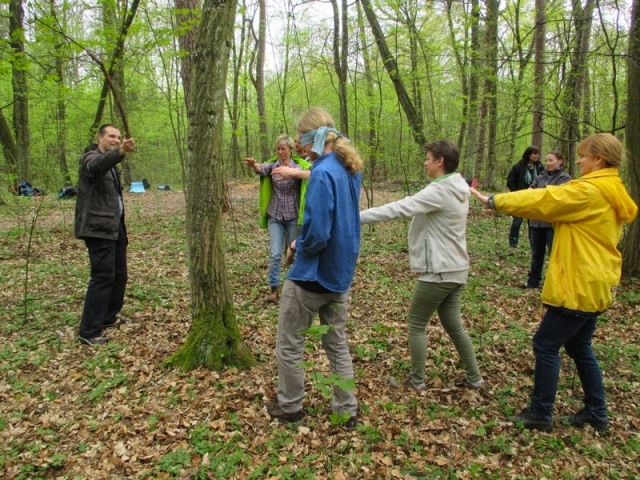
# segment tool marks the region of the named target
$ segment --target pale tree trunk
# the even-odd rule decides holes
[[[478,142],[479,104],[479,81],[481,73],[480,18],[480,11],[479,0],[472,0],[471,5],[471,50],[469,74],[469,89],[467,101],[466,142],[464,149],[465,154],[463,156],[466,175],[473,179],[481,173],[477,166],[479,153]]]
[[[375,97],[373,79],[372,63],[369,51],[364,19],[360,3],[357,3],[358,36],[360,45],[360,50],[362,55],[366,98],[367,126],[367,137],[365,169],[365,174],[364,178],[369,181],[364,183],[368,207],[373,206],[373,182],[378,174],[377,169],[377,151],[378,147],[377,118],[375,110]]]
[[[629,191],[636,204],[640,206],[640,0],[633,0],[632,6],[628,61],[627,110],[626,138],[628,169],[628,183]],[[623,261],[623,274],[627,276],[640,277],[640,220],[636,219],[628,228],[622,245]]]
[[[28,89],[27,78],[28,62],[25,52],[23,28],[24,30],[24,12],[22,0],[10,0],[10,14],[9,29],[10,45],[13,53],[11,62],[12,72],[13,100],[13,127],[15,134],[15,141],[17,149],[17,181],[29,180],[30,170],[30,138]]]
[[[233,71],[232,74],[232,93],[231,104],[229,107],[229,115],[232,128],[231,134],[230,157],[232,164],[231,172],[234,177],[238,174],[237,166],[241,159],[239,142],[240,108],[240,78],[243,73],[245,65],[245,55],[244,55],[246,44],[246,11],[245,0],[243,0],[241,11],[242,11],[240,33],[240,44],[236,45],[235,35],[232,36],[232,56],[231,58]]]
[[[196,21],[199,10],[199,4],[198,0],[174,0],[177,26],[180,33],[178,36],[178,44],[181,53],[179,63],[180,77],[182,81],[183,90],[188,118],[191,107],[193,63],[193,58],[198,32],[198,26]],[[186,153],[181,145],[178,145],[179,155],[183,185],[187,185],[188,171],[188,163],[186,160]],[[185,189],[185,195],[189,194]]]
[[[66,122],[66,92],[65,81],[64,42],[60,41],[55,45],[55,64],[57,91],[56,110],[57,136],[56,134],[57,144],[57,150],[56,154],[65,187],[72,184],[66,154],[66,141],[67,137]],[[50,0],[50,11],[53,18],[56,18],[56,9],[55,0]],[[66,19],[66,14],[61,16]],[[63,3],[62,8],[66,8]]]
[[[545,56],[546,14],[546,0],[535,0],[535,19],[534,46],[535,51],[534,62],[534,97],[532,127],[532,139],[531,144],[543,149],[544,117],[545,102],[544,99],[545,75]]]
[[[188,157],[190,166],[189,171],[187,204],[189,263],[192,323],[188,336],[180,350],[167,359],[164,363],[189,370],[202,366],[206,368],[218,370],[226,366],[249,367],[255,363],[255,359],[244,343],[237,325],[231,290],[226,271],[222,225],[222,210],[224,193],[223,180],[223,136],[225,88],[235,16],[236,1],[205,0],[194,59],[192,101],[193,113],[190,117]]]
[[[334,67],[338,80],[338,93],[340,104],[340,130],[344,135],[349,136],[347,93],[347,70],[348,36],[348,27],[347,4],[346,0],[342,0],[342,19],[340,16],[340,11],[336,0],[331,0],[333,11],[334,30],[333,41],[333,51]]]
[[[574,161],[577,143],[580,137],[579,122],[585,78],[588,70],[587,55],[592,23],[592,17],[595,4],[595,0],[586,0],[586,4],[583,8],[579,0],[572,0],[575,31],[574,45],[570,61],[570,67],[565,84],[561,115],[563,120],[562,133],[562,152],[568,163],[568,172],[573,175],[574,169]]]
[[[256,49],[252,58],[251,65],[255,68],[255,72],[250,68],[250,77],[256,91],[257,101],[257,108],[259,120],[259,139],[261,155],[263,159],[269,158],[271,152],[270,143],[268,136],[268,128],[266,115],[265,84],[264,68],[265,60],[266,38],[266,5],[265,0],[258,0],[259,16],[259,28],[257,37],[255,38],[256,44]]]
[[[423,129],[423,122],[414,105],[407,91],[399,71],[397,63],[390,50],[386,42],[385,36],[380,26],[372,6],[370,0],[360,0],[377,45],[385,67],[394,87],[399,103],[403,110],[410,125],[415,142],[420,146],[426,145],[426,140]]]
[[[453,22],[453,14],[452,10],[453,4],[453,0],[446,0],[446,5],[447,21],[452,48],[460,76],[462,95],[464,100],[457,141],[458,148],[463,152],[465,138],[467,119],[469,104],[469,87],[467,63],[467,49],[459,47]],[[460,172],[466,173],[464,154],[461,158]],[[465,46],[468,33],[468,29],[466,26],[464,30]]]

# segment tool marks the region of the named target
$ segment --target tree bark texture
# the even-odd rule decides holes
[[[628,70],[627,105],[626,142],[629,179],[628,184],[630,194],[636,203],[640,206],[640,0],[633,0],[629,41]],[[628,228],[623,243],[623,274],[627,276],[640,277],[640,220],[637,218]]]
[[[224,196],[223,167],[223,134],[225,89],[235,14],[236,1],[205,0],[203,14],[198,36],[194,66],[193,113],[190,119],[188,157],[190,166],[189,171],[187,203],[187,217],[192,323],[188,337],[180,350],[166,360],[166,364],[189,370],[200,366],[217,370],[226,365],[248,368],[255,362],[252,354],[244,344],[237,326],[232,296],[225,265],[222,217]]]
[[[66,96],[65,75],[64,44],[61,39],[55,46],[55,64],[57,91],[56,94],[56,112],[57,134],[56,138],[57,142],[57,155],[60,171],[63,177],[64,186],[69,186],[72,184],[66,153],[67,132],[66,125]],[[50,0],[50,10],[52,17],[56,17],[56,9],[55,0]]]
[[[545,62],[545,56],[546,12],[546,0],[535,0],[535,21],[534,44],[535,53],[534,58],[534,97],[532,127],[532,140],[531,144],[543,149],[544,115],[544,110]]]

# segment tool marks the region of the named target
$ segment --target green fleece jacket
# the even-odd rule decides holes
[[[271,176],[260,176],[260,183],[259,206],[260,211],[259,222],[259,226],[265,230],[268,226],[268,216],[267,211],[273,192],[273,188]],[[302,225],[304,211],[306,191],[308,182],[307,180],[300,180],[300,203],[298,211],[298,225]],[[311,168],[311,163],[297,156],[293,155],[292,160],[304,170]],[[273,163],[277,161],[279,157],[275,156],[264,163]]]

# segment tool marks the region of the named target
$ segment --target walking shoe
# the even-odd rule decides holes
[[[118,314],[117,316],[116,314],[114,321],[112,322],[107,323],[103,325],[103,329],[107,329],[120,328],[120,326],[131,322],[131,320],[127,317]]]
[[[407,377],[404,382],[402,382],[394,377],[389,375],[387,382],[390,386],[397,389],[404,388],[410,388],[418,392],[421,391],[426,390],[426,384],[423,382],[418,383],[414,382],[410,376]]]
[[[305,417],[303,409],[293,413],[287,413],[282,410],[278,403],[277,398],[275,398],[265,404],[267,411],[271,417],[279,420],[284,423],[296,423],[301,421]]]
[[[604,422],[597,419],[591,414],[587,412],[583,409],[574,414],[568,415],[570,416],[561,417],[560,422],[566,425],[569,425],[580,428],[584,427],[585,424],[588,424],[598,431],[603,433],[608,431],[608,421]]]
[[[81,343],[92,347],[97,345],[104,344],[108,343],[109,341],[108,337],[104,336],[100,336],[91,338],[86,338],[79,335],[78,334],[78,339]]]
[[[553,427],[552,422],[539,419],[533,416],[530,412],[528,408],[525,408],[519,415],[510,417],[507,418],[507,421],[514,423],[518,427],[522,427],[528,429],[532,429],[541,431],[546,432],[553,432]]]
[[[351,415],[347,413],[341,414],[334,414],[331,410],[327,410],[331,424],[335,426],[340,427],[346,430],[352,430],[356,428],[358,423],[357,419],[358,413],[354,414],[356,415],[348,416]]]
[[[478,390],[482,388],[484,385],[485,381],[481,378],[475,381],[471,381],[468,377],[464,376],[466,377],[461,381],[455,384],[456,387],[461,388],[465,388],[474,390]]]
[[[280,294],[280,287],[278,286],[276,287],[271,287],[271,293],[264,300],[268,303],[278,303]]]

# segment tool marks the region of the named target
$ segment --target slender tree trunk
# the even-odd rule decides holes
[[[72,184],[66,154],[66,141],[67,137],[66,122],[66,97],[65,74],[65,63],[63,57],[64,42],[60,41],[55,46],[55,64],[57,91],[56,110],[57,136],[56,134],[57,146],[57,150],[56,154],[63,179],[64,186],[68,186]],[[52,18],[56,18],[56,9],[55,0],[50,0],[50,10]]]
[[[257,39],[257,46],[255,58],[255,75],[252,74],[251,79],[256,91],[257,99],[257,107],[259,119],[259,128],[261,157],[265,159],[269,157],[271,152],[270,143],[268,136],[268,130],[265,95],[265,81],[264,70],[266,42],[266,4],[265,0],[258,0],[259,10],[259,29]]]
[[[472,0],[471,15],[471,53],[469,73],[469,92],[467,102],[466,146],[464,151],[465,165],[469,165],[465,171],[469,177],[474,178],[482,172],[478,167],[479,150],[478,145],[479,101],[479,79],[481,74],[480,29],[480,11],[479,0]]]
[[[340,16],[340,10],[338,7],[337,0],[331,0],[333,11],[334,30],[333,41],[333,51],[334,67],[338,80],[338,93],[340,104],[340,131],[349,137],[347,91],[347,70],[348,36],[348,27],[347,4],[346,0],[342,0],[342,19]]]
[[[498,26],[499,0],[487,0],[486,46],[487,58],[487,64],[485,86],[485,96],[487,103],[487,120],[488,124],[486,188],[493,190],[496,188],[495,180],[496,162],[497,127],[498,119],[497,87],[498,73]]]
[[[188,337],[180,350],[166,360],[165,364],[174,365],[189,370],[202,366],[206,368],[219,370],[226,365],[248,368],[255,363],[254,357],[244,344],[237,325],[231,290],[227,275],[224,253],[224,239],[222,233],[222,216],[224,192],[223,179],[223,136],[225,87],[235,15],[236,1],[205,0],[194,61],[193,80],[193,112],[190,116],[188,154],[190,166],[189,171],[188,188],[192,193],[187,196],[187,213],[190,227],[187,236],[189,246],[192,324]]]
[[[546,15],[546,0],[535,0],[535,21],[534,46],[535,51],[534,62],[534,98],[532,128],[532,139],[531,144],[543,149],[544,115],[544,107],[545,103],[544,98],[545,76],[545,55]]]
[[[0,144],[2,144],[3,154],[8,166],[8,173],[10,177],[10,188],[15,191],[18,185],[17,176],[18,150],[11,128],[4,115],[2,109],[0,109]]]
[[[464,145],[467,121],[467,117],[469,110],[469,84],[467,66],[467,49],[459,46],[456,37],[456,33],[453,22],[453,11],[452,13],[453,0],[446,0],[446,9],[450,40],[456,61],[460,76],[462,96],[464,100],[461,119],[460,128],[458,132],[457,145],[461,152],[465,152]],[[468,174],[464,154],[461,159],[460,171],[464,174]],[[467,37],[468,28],[465,27],[464,37]]]
[[[27,79],[28,61],[25,54],[24,37],[24,12],[22,0],[10,0],[10,12],[9,31],[10,43],[13,54],[11,62],[12,70],[13,102],[13,125],[17,150],[17,167],[18,181],[29,180],[30,172],[30,136],[29,113],[29,93]]]
[[[233,47],[232,56],[232,66],[233,70],[232,75],[233,80],[232,87],[232,99],[229,113],[232,129],[231,135],[230,156],[232,164],[231,172],[234,178],[238,173],[237,166],[241,159],[239,142],[240,108],[240,79],[244,70],[245,57],[244,55],[246,39],[246,15],[245,0],[243,0],[241,9],[242,13],[240,31],[240,45],[236,44],[234,34],[232,46]]]
[[[631,18],[631,25],[629,39],[628,71],[627,102],[626,143],[628,153],[627,157],[628,165],[628,183],[629,191],[636,204],[640,206],[640,0],[633,0]],[[623,261],[623,274],[627,276],[640,277],[640,220],[637,218],[628,228],[622,245]]]
[[[422,120],[408,94],[401,76],[400,75],[397,63],[388,46],[383,32],[380,26],[372,6],[370,0],[360,0],[375,39],[386,69],[393,84],[400,104],[406,116],[412,131],[415,142],[422,147],[426,142],[426,138],[424,134]]]

